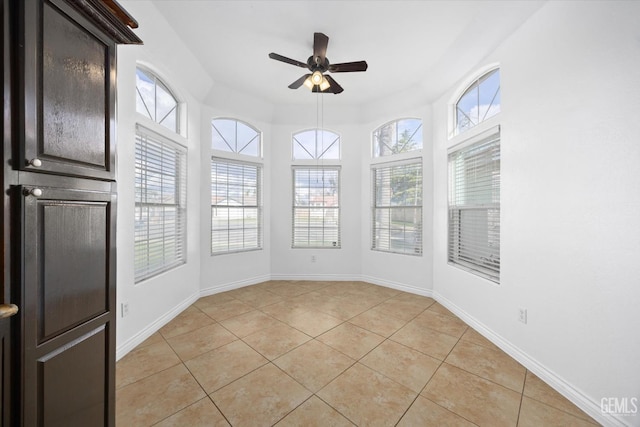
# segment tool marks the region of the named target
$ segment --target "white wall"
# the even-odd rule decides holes
[[[163,18],[150,3],[135,1],[122,4],[141,22],[138,34],[145,42],[145,46],[118,46],[118,72],[117,177],[118,181],[117,270],[117,343],[116,358],[121,357],[185,308],[200,295],[200,190],[201,186],[200,165],[201,152],[200,147],[201,109],[198,101],[191,93],[208,92],[212,81],[204,72],[199,64],[170,29]],[[187,170],[187,263],[172,270],[136,284],[134,278],[134,224],[135,130],[136,122],[142,121],[147,126],[162,132],[163,128],[137,114],[135,108],[135,69],[138,62],[148,66],[163,79],[178,96],[187,108],[183,120],[183,137],[177,140],[188,147]],[[121,317],[120,308],[121,303],[129,303],[129,315]],[[193,82],[198,82],[199,90]]]
[[[421,105],[412,106],[413,97],[421,90],[414,90],[411,95],[407,92],[393,99],[381,100],[376,112],[370,104],[367,122],[361,126],[364,139],[361,149],[361,196],[360,224],[362,231],[362,238],[361,242],[363,279],[370,282],[428,296],[432,296],[432,212],[432,178],[433,172],[432,151],[432,133],[431,110],[423,98]],[[389,121],[410,117],[423,119],[423,149],[397,157],[406,158],[421,157],[423,166],[423,250],[422,256],[411,256],[371,250],[371,229],[372,225],[371,210],[371,197],[372,132]],[[385,162],[396,160],[396,155],[392,158],[376,159]]]
[[[201,249],[201,287],[203,296],[239,287],[270,280],[271,241],[269,224],[271,220],[271,197],[270,162],[272,139],[271,124],[265,120],[270,112],[268,104],[256,109],[256,105],[260,105],[260,101],[251,98],[244,94],[239,94],[225,88],[217,88],[207,98],[208,105],[203,107],[201,128],[202,142],[201,170],[200,179],[202,184],[200,197],[202,201],[200,213]],[[221,117],[232,118],[244,121],[262,132],[263,159],[247,157],[242,160],[263,164],[263,248],[259,250],[228,254],[211,255],[211,162],[212,153],[210,149],[212,137],[211,119]]]
[[[333,95],[321,95],[324,99],[324,108],[317,109],[315,105],[290,109],[282,107],[277,113],[278,123],[272,126],[271,151],[272,155],[271,170],[272,195],[271,200],[271,240],[272,250],[271,273],[273,278],[284,279],[329,280],[359,280],[361,272],[360,229],[359,207],[360,203],[360,146],[365,136],[354,122],[358,110],[334,105]],[[320,161],[309,163],[313,165],[340,164],[340,187],[341,249],[322,249],[292,248],[292,146],[292,135],[296,132],[316,127],[321,127],[339,134],[341,138],[341,158],[339,162]],[[320,110],[320,119],[316,118]],[[315,255],[315,262],[310,261]]]
[[[549,2],[482,63],[500,62],[501,71],[502,113],[494,120],[502,125],[501,140],[501,285],[496,285],[447,264],[447,150],[454,142],[447,139],[447,113],[456,90],[451,90],[434,104],[434,295],[603,423],[640,425],[639,416],[615,419],[601,415],[600,400],[607,397],[640,398],[639,338],[640,307],[640,142],[640,81],[638,71],[640,67],[640,2]],[[528,324],[517,322],[518,306],[528,309]]]

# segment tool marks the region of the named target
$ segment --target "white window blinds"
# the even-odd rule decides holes
[[[261,181],[262,167],[256,164],[226,160],[218,158],[211,159],[211,253],[216,254],[261,249],[262,245],[262,234]]]
[[[448,261],[495,282],[499,282],[500,266],[500,135],[497,133],[478,142],[450,153],[448,157],[449,175]]]
[[[422,162],[418,160],[407,164],[381,165],[374,166],[372,170],[373,178],[372,199],[373,203],[372,212],[372,249],[382,251],[405,254],[420,255],[422,251]]]
[[[152,132],[138,125],[136,131],[135,158],[135,230],[134,234],[135,248],[134,260],[136,282],[140,281],[182,264],[186,261],[186,148],[177,143]]]
[[[292,248],[340,248],[340,212],[339,203],[340,171],[339,167],[293,167],[293,221]]]

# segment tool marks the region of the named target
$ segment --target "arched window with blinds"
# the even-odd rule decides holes
[[[217,118],[212,120],[211,193],[211,254],[216,255],[262,249],[262,164],[259,160],[261,153],[261,132],[249,124],[233,118]]]
[[[423,187],[422,158],[420,154],[423,147],[423,133],[422,120],[418,118],[404,118],[391,121],[379,127],[372,132],[373,156],[374,160],[371,166],[372,200],[371,215],[371,250],[418,256],[422,254]]]

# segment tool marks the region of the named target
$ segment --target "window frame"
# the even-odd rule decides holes
[[[396,158],[396,156],[416,156],[417,153],[421,153],[424,147],[423,133],[424,129],[424,122],[421,118],[415,117],[403,117],[389,121],[379,126],[371,132],[371,154],[373,159],[381,159]],[[417,120],[421,123],[411,136],[412,137],[420,131],[420,142],[421,144],[419,148],[406,151],[401,151],[397,153],[380,154],[380,150],[377,149],[376,141],[377,139],[376,134],[386,127],[407,120]],[[396,135],[396,141],[398,136]]]
[[[210,251],[210,255],[215,256],[228,254],[263,250],[263,207],[262,203],[263,187],[263,166],[261,163],[230,159],[218,156],[212,155],[210,163],[211,167],[211,179],[210,177],[212,203],[210,212],[211,216]],[[256,205],[248,205],[242,204],[238,206],[224,205],[218,205],[213,203],[214,192],[213,169],[214,162],[225,163],[228,165],[237,165],[243,167],[255,167],[256,171]],[[230,249],[231,243],[229,239],[226,240],[228,250],[222,250],[214,251],[214,232],[219,230],[214,229],[214,209],[225,208],[256,209],[256,220],[257,224],[255,228],[247,228],[244,226],[245,216],[242,217],[243,222],[242,233],[244,242],[245,233],[249,230],[256,230],[256,246],[246,247],[238,249]],[[228,234],[232,229],[230,223],[227,229]],[[245,189],[243,184],[242,188],[244,193]]]
[[[261,130],[244,120],[232,117],[224,116],[219,117],[215,117],[210,120],[211,138],[210,151],[217,157],[241,160],[245,159],[250,162],[261,161],[263,158],[263,134]],[[258,154],[256,155],[248,154],[240,152],[228,150],[221,150],[213,147],[214,127],[214,121],[218,120],[227,120],[236,122],[236,128],[238,123],[242,124],[256,132],[256,136],[258,139]],[[237,144],[237,137],[236,139],[235,143]]]
[[[184,136],[183,127],[184,127],[183,116],[186,106],[174,89],[170,85],[166,83],[166,80],[150,67],[149,67],[139,63],[136,66],[136,100],[139,95],[144,104],[144,100],[137,83],[137,74],[138,70],[142,71],[146,75],[153,78],[154,88],[154,97],[156,96],[158,83],[159,82],[163,90],[169,94],[172,97],[176,104],[175,108],[176,114],[175,121],[175,129],[169,127],[157,121],[156,117],[150,117],[150,113],[145,103],[146,114],[137,110],[137,100],[136,103],[136,113],[146,121],[162,127],[167,132],[173,133]],[[158,113],[155,108],[154,110],[154,116]],[[156,100],[153,105],[157,105]],[[139,118],[137,121],[140,122]]]
[[[322,161],[323,162],[340,162],[342,155],[342,138],[340,134],[331,130],[322,128],[307,128],[291,134],[291,157],[292,161],[301,163]],[[337,141],[338,150],[338,156],[335,158],[327,158],[322,156],[330,149],[333,143],[322,152],[318,158],[318,132],[325,132],[335,136],[334,143]],[[315,140],[316,146],[313,155],[297,141],[296,136],[304,134],[309,132],[315,132]],[[300,145],[304,151],[306,151],[312,158],[296,158],[295,153],[295,145],[296,143]]]
[[[215,159],[229,163],[243,165],[254,166],[258,168],[258,181],[257,207],[258,212],[257,217],[258,247],[255,247],[213,252],[214,242],[213,213],[213,205],[211,202],[209,223],[210,227],[209,239],[209,243],[210,256],[218,256],[250,252],[264,250],[264,209],[263,204],[264,182],[263,143],[263,134],[261,130],[244,120],[228,116],[211,117],[210,124],[210,132],[211,130],[209,150],[210,154],[209,164],[211,168],[214,160]],[[258,155],[254,155],[232,151],[221,150],[213,147],[214,130],[214,122],[217,120],[226,120],[240,123],[254,131],[258,140]],[[213,195],[213,175],[210,174],[209,184],[210,186],[210,195]],[[243,234],[246,230],[243,227]],[[236,145],[237,139],[234,144]]]
[[[291,249],[341,249],[341,179],[341,166],[337,165],[292,165],[292,211],[291,228],[292,232],[291,241]],[[304,224],[299,225],[296,221],[298,217],[296,214],[298,210],[308,209],[310,215],[313,208],[310,203],[306,205],[302,204],[297,205],[296,196],[296,183],[296,171],[307,170],[311,173],[313,171],[336,171],[337,175],[337,182],[335,187],[337,192],[336,200],[338,206],[328,206],[314,207],[317,209],[330,209],[336,212],[335,219],[337,223],[336,230],[336,241],[322,239],[323,243],[331,241],[332,245],[310,245],[311,238],[307,239],[308,244],[304,245],[299,242],[296,238],[296,229],[307,229],[309,235],[312,228],[310,225],[304,226]],[[324,229],[332,230],[325,226],[325,212],[322,212],[322,233],[324,237]],[[323,184],[322,189],[326,188]]]
[[[423,161],[421,157],[415,157],[406,160],[375,163],[371,165],[371,242],[370,249],[374,251],[414,256],[422,256],[423,252],[423,220],[424,186]],[[394,205],[390,203],[383,205],[378,204],[378,184],[377,175],[378,171],[386,171],[392,174],[394,169],[407,167],[408,166],[417,166],[420,177],[419,190],[420,200],[420,204],[408,205]],[[402,209],[414,209],[418,211],[417,217],[419,221],[414,221],[413,223],[417,231],[413,231],[417,237],[413,252],[409,251],[393,250],[391,246],[391,233],[393,229],[390,223],[388,228],[377,227],[378,212],[387,211],[390,222],[394,211]],[[389,235],[389,246],[385,249],[376,244],[377,240],[376,237],[381,230],[386,230]],[[403,246],[412,247],[406,244],[406,235],[403,241]],[[387,193],[391,196],[391,187]]]
[[[501,180],[501,137],[500,126],[494,126],[450,148],[447,154],[448,177],[447,228],[447,263],[500,285],[500,266],[501,216],[500,202]],[[465,200],[463,204],[456,203],[451,200],[458,197],[454,192],[459,188],[454,180],[458,174],[453,172],[452,160],[455,156],[470,154],[474,150],[497,150],[497,160],[481,163],[480,166],[492,164],[489,169],[489,175],[481,175],[478,180],[479,172],[487,173],[484,169],[473,168],[474,182],[480,183],[481,187],[475,186],[473,194],[465,193],[464,198],[478,197],[480,190],[491,191],[491,202],[485,202],[469,203]],[[473,228],[462,237],[463,211],[486,212],[486,222],[482,223],[484,230]],[[486,236],[487,244],[477,245],[479,234],[481,238]],[[497,239],[497,251],[495,246],[491,249],[491,240]],[[464,248],[473,240],[473,249]],[[497,237],[496,232],[495,217],[497,213]],[[491,214],[494,218],[492,223]],[[492,156],[496,154],[489,152]]]
[[[480,127],[483,123],[492,121],[493,118],[499,116],[502,110],[501,101],[499,111],[492,115],[481,119],[475,124],[463,129],[459,129],[458,112],[458,106],[464,96],[477,86],[479,94],[481,84],[489,78],[495,72],[499,72],[498,88],[487,110],[488,113],[495,98],[498,94],[502,97],[501,84],[501,68],[499,64],[493,64],[484,67],[471,79],[466,81],[464,85],[457,91],[454,99],[451,105],[451,110],[450,121],[451,125],[450,132],[450,138],[467,133],[473,129]],[[478,96],[478,110],[480,110],[480,102]]]
[[[184,145],[153,130],[141,124],[136,124],[135,137],[135,164],[134,199],[135,208],[134,221],[138,221],[138,209],[162,208],[168,206],[173,206],[176,210],[176,232],[172,234],[164,234],[166,226],[165,222],[161,222],[162,226],[161,244],[163,253],[167,246],[167,240],[176,239],[176,257],[172,260],[162,262],[156,267],[150,267],[148,259],[150,255],[149,246],[151,239],[138,240],[136,225],[134,229],[134,280],[137,284],[187,263],[187,166],[188,148]],[[175,203],[154,203],[138,201],[138,180],[143,178],[139,175],[144,170],[149,171],[138,166],[144,160],[138,155],[143,137],[146,141],[145,145],[149,145],[149,139],[162,150],[173,151],[176,157],[176,175],[172,176],[175,181],[174,193]],[[138,268],[138,250],[136,249],[139,244],[147,244],[146,256],[147,260],[144,268]],[[147,191],[142,194],[147,194],[149,183],[146,184]],[[161,165],[160,174],[164,170]],[[146,225],[148,233],[150,225]]]

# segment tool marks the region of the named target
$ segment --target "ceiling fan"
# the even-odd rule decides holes
[[[329,38],[325,34],[316,32],[314,36],[313,55],[309,57],[306,63],[285,57],[275,53],[270,53],[269,56],[272,59],[294,65],[302,68],[306,68],[312,73],[304,75],[287,87],[292,89],[296,89],[303,85],[303,84],[314,92],[339,94],[344,90],[331,76],[323,74],[327,71],[332,73],[343,72],[351,72],[366,71],[368,67],[366,61],[360,61],[335,64],[331,64],[326,57],[326,52]]]

